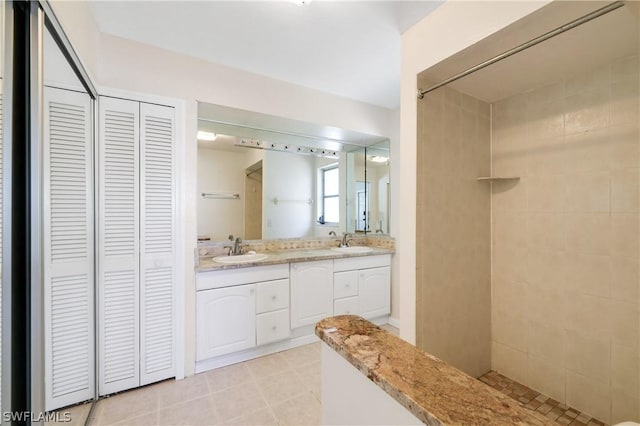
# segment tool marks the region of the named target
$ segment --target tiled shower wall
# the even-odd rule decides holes
[[[640,121],[638,84],[640,80],[637,56],[616,61],[604,67],[495,103],[492,107],[492,173],[497,176],[519,176],[521,180],[492,183],[492,366],[498,372],[608,423],[629,420],[640,421],[640,392],[639,213]]]
[[[488,371],[491,367],[490,304],[490,187],[488,182],[477,182],[476,177],[488,175],[490,167],[490,105],[446,87],[427,94],[418,104],[418,183],[417,206],[418,210],[417,237],[417,346],[476,377]],[[428,82],[421,82],[421,87],[427,86]]]

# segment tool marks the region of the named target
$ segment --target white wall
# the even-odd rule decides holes
[[[313,202],[309,203],[305,200],[315,200],[315,176],[314,157],[275,151],[265,151],[263,166],[263,239],[313,237],[313,229],[315,210]]]
[[[401,166],[399,171],[395,168],[399,180],[392,178],[394,188],[400,193],[399,206],[403,220],[394,220],[394,233],[397,238],[396,253],[397,264],[393,269],[399,272],[395,280],[400,283],[399,295],[400,337],[415,344],[416,292],[416,191],[417,89],[417,74],[549,3],[547,0],[533,1],[502,2],[498,1],[448,1],[404,33],[402,39],[401,111],[400,118],[401,144],[392,145],[392,161],[399,162]],[[399,216],[392,214],[392,221]]]
[[[212,241],[225,241],[231,233],[235,237],[244,238],[244,171],[246,167],[247,159],[245,153],[223,151],[208,149],[198,149],[198,186],[197,190],[198,194],[219,192],[228,193],[236,193],[240,195],[240,199],[235,199],[197,198],[197,235],[210,236]]]

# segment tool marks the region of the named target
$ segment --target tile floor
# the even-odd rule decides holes
[[[319,425],[321,408],[320,393],[320,342],[311,344],[203,373],[179,381],[169,380],[112,396],[98,401],[87,424],[94,425]],[[492,370],[478,379],[520,402],[527,408],[540,412],[561,425],[599,426],[603,423],[528,388]],[[71,422],[64,425],[84,425],[90,410],[90,403],[60,410],[71,414]],[[385,329],[397,335],[397,329],[385,324]]]
[[[567,425],[582,426],[586,425],[593,426],[603,426],[603,423],[581,412],[533,390],[498,373],[493,370],[478,378],[483,382],[518,401],[524,405],[524,407],[542,414],[561,425]]]

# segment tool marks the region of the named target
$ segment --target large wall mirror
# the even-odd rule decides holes
[[[389,232],[389,142],[387,138],[199,102],[198,117],[198,240],[203,241],[225,241],[231,236],[248,240],[328,237],[332,231],[339,235],[343,232],[385,234]]]

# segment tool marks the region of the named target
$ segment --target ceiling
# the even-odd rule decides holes
[[[429,1],[345,1],[316,0],[301,6],[290,1],[97,1],[90,1],[90,7],[101,32],[163,48],[213,62],[341,96],[392,109],[398,108],[400,100],[401,34],[440,5],[443,0]]]
[[[487,102],[493,102],[550,84],[559,80],[597,68],[616,59],[639,54],[640,50],[640,28],[637,10],[627,5],[534,46],[450,84],[452,88]],[[519,21],[432,67],[420,74],[421,88],[442,81],[507,50],[598,9],[609,2],[600,1],[561,1],[554,2]]]

